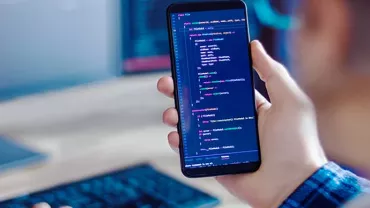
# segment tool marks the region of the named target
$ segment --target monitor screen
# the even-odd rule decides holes
[[[0,0],[0,101],[7,100],[38,93],[63,89],[74,86],[111,79],[117,76],[121,63],[120,49],[117,44],[120,32],[118,23],[119,15],[118,2],[109,0],[58,1],[42,0]]]
[[[123,73],[133,73],[166,70],[170,69],[169,48],[165,12],[168,5],[175,2],[184,2],[184,0],[124,0],[122,3],[122,26],[123,30],[122,53],[123,57],[122,70]],[[248,6],[248,9],[251,39],[260,39],[271,54],[281,62],[288,64],[289,60],[286,57],[286,33],[292,25],[292,19],[290,15],[297,1],[275,0],[245,0]]]

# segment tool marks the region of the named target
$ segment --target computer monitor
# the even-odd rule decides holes
[[[6,101],[37,93],[69,87],[112,78],[117,76],[121,59],[119,43],[119,1],[105,0],[59,0],[55,1],[45,0],[0,0],[0,104]],[[8,136],[2,135],[9,132],[0,132],[0,173],[7,169],[45,160],[45,155],[29,149]],[[7,117],[0,117],[1,123],[6,123]],[[7,127],[2,131],[8,131]]]
[[[83,84],[90,82],[112,78],[118,75],[166,70],[170,69],[169,52],[166,27],[165,10],[169,4],[181,0],[123,0],[119,1],[99,0],[69,0],[57,1],[41,0],[37,1],[27,0],[0,0],[0,101],[31,94]],[[275,0],[245,0],[248,6],[251,31],[251,37],[262,41],[269,52],[278,60],[288,65],[290,60],[286,57],[287,44],[286,37],[292,25],[291,11],[297,1]]]
[[[135,73],[164,70],[168,70],[170,67],[169,52],[166,23],[166,17],[165,12],[168,5],[175,2],[184,2],[184,0],[124,0],[122,4],[122,27],[124,32],[122,34],[123,38],[122,53],[123,56],[122,73]],[[292,10],[295,1],[277,0],[272,1],[268,0],[245,0],[248,6],[250,29],[252,39],[259,39],[264,43],[271,54],[281,61],[285,63],[289,61],[286,57],[286,32],[289,31],[293,24],[293,17],[291,17]]]
[[[0,0],[0,101],[7,100],[36,93],[68,87],[111,78],[118,74],[120,62],[119,35],[119,1],[103,0],[36,0]]]
[[[123,40],[122,41],[122,74],[133,74],[158,71],[169,70],[170,68],[169,47],[166,22],[166,7],[170,4],[176,2],[184,2],[184,0],[122,0],[122,10],[121,15],[123,32],[122,33]],[[294,26],[294,21],[293,12],[299,1],[273,0],[245,0],[248,6],[248,11],[251,36],[252,39],[258,39],[263,42],[267,50],[274,58],[288,66],[290,65],[290,60],[287,55],[288,43],[287,38],[291,30]],[[268,98],[264,84],[256,77],[256,88],[264,95]]]

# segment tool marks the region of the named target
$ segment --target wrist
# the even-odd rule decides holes
[[[302,164],[298,167],[292,167],[287,169],[290,173],[285,176],[285,180],[281,180],[281,184],[278,189],[273,188],[275,189],[273,190],[277,190],[275,199],[271,207],[279,207],[283,204],[285,200],[289,198],[299,187],[301,185],[307,180],[316,172],[321,168],[328,162],[326,158],[318,162],[317,162]]]

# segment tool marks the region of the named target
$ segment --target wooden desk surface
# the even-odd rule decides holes
[[[162,110],[173,105],[173,101],[162,97],[156,90],[156,81],[162,74],[139,76],[84,86],[59,92],[47,93],[3,103],[0,103],[0,133],[8,135],[36,150],[47,153],[50,157],[45,163],[23,169],[16,169],[0,174],[0,200],[35,191],[55,185],[83,178],[141,162],[149,162],[159,169],[178,179],[210,193],[220,198],[223,203],[221,207],[243,207],[247,206],[229,194],[213,179],[186,179],[180,172],[179,158],[167,145],[167,133],[172,129],[163,125],[161,121]]]

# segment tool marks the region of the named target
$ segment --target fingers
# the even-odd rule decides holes
[[[161,78],[160,78],[157,84],[157,89],[162,93],[171,98],[173,98],[174,94],[174,85],[172,77],[168,76],[166,76]]]
[[[163,114],[163,123],[164,123],[170,126],[175,127],[177,126],[178,122],[178,113],[176,109],[174,108],[168,108]]]
[[[256,41],[252,41],[251,46],[254,67],[262,80],[266,83],[266,85],[272,104],[277,104],[286,103],[287,99],[292,98],[294,99],[300,96],[300,94],[303,94],[295,82],[290,76],[286,69],[282,65],[271,58],[267,53],[260,42]]]
[[[177,131],[173,131],[168,134],[168,141],[170,146],[174,151],[178,153],[180,140],[179,135]]]
[[[288,72],[287,71],[283,66],[268,55],[263,46],[259,41],[252,41],[251,45],[252,51],[253,63],[256,70],[260,77],[263,81],[268,82],[268,80],[276,76],[285,76],[283,77],[289,76]]]
[[[255,91],[255,95],[256,103],[257,111],[259,112],[263,109],[269,108],[271,105],[267,99],[256,90]]]

